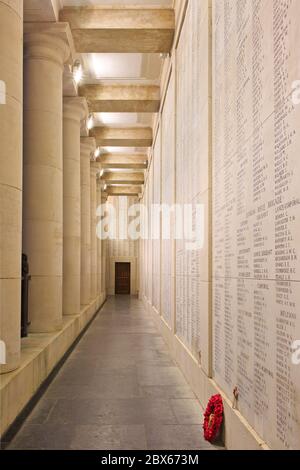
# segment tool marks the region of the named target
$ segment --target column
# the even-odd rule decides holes
[[[81,174],[81,305],[87,305],[90,303],[91,295],[91,219],[90,196],[90,161],[92,152],[94,152],[96,145],[94,138],[85,137],[81,139],[81,158],[80,162]]]
[[[101,245],[101,292],[104,297],[106,297],[106,280],[107,276],[106,267],[106,258],[107,244],[107,240],[102,240]],[[101,200],[102,204],[106,204],[107,198],[106,193],[105,195],[102,191]]]
[[[90,168],[91,176],[90,194],[91,200],[91,300],[95,299],[97,295],[97,245],[96,222],[97,192],[96,184],[97,175],[99,171],[99,164],[96,162],[91,162]]]
[[[22,202],[22,73],[23,51],[23,19],[22,2],[16,2],[12,5],[10,0],[0,0],[0,85],[1,89],[0,104],[0,342],[0,372],[7,372],[16,368],[19,364],[20,350],[21,285],[21,262]]]
[[[81,204],[80,173],[80,122],[87,116],[88,112],[87,104],[85,98],[77,97],[72,98],[64,98],[63,105],[63,314],[67,315],[80,313],[80,292],[81,274],[80,270],[81,260],[81,217],[80,208]]]
[[[29,312],[31,324],[30,328],[32,332],[51,332],[61,328],[62,320],[62,291],[63,227],[63,188],[62,121],[62,79],[63,65],[69,55],[69,48],[66,42],[56,35],[41,33],[27,33],[25,37],[24,62],[24,178],[23,241],[24,252],[28,255],[30,270],[32,278],[30,285],[29,300]]]
[[[102,292],[101,285],[101,281],[102,261],[102,240],[100,235],[101,235],[99,231],[97,231],[97,292],[98,296],[101,296]],[[101,182],[100,178],[98,178],[97,183],[97,208],[101,206],[102,201],[101,200]],[[100,219],[98,215],[97,218],[97,223],[98,225]]]

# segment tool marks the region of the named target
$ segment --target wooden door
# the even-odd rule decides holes
[[[130,263],[126,263],[120,262],[115,264],[115,294],[118,295],[130,295]]]

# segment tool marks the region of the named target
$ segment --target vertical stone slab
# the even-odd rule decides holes
[[[210,128],[209,59],[210,55],[209,44],[209,0],[204,0],[200,2],[189,2],[184,23],[176,52],[176,203],[183,207],[188,204],[192,209],[191,225],[196,226],[195,212],[198,206],[203,210],[204,220],[198,221],[197,225],[203,237],[203,244],[197,246],[194,240],[189,240],[186,235],[180,240],[176,240],[176,322],[177,334],[191,352],[207,375],[210,375],[210,274],[209,270],[210,254],[210,229],[209,225],[210,207],[210,155],[209,148]]]
[[[296,0],[285,2],[278,0],[251,1],[242,2],[213,2],[213,42],[214,46],[213,97],[213,295],[214,380],[230,398],[235,385],[239,390],[239,411],[266,443],[273,449],[300,449],[300,383],[299,364],[293,360],[293,343],[299,339],[300,328],[299,307],[300,303],[299,288],[300,263],[299,248],[300,193],[299,189],[300,105],[292,97],[293,83],[299,79],[300,3]]]
[[[80,122],[87,115],[88,111],[87,104],[85,98],[75,97],[77,98],[64,98],[63,109],[63,314],[67,315],[80,313],[80,277],[81,254],[80,249],[81,245],[80,196]]]
[[[97,194],[96,182],[97,174],[99,171],[99,165],[95,162],[91,162],[90,170],[91,172],[90,180],[91,216],[91,270],[91,300],[95,299],[97,295],[97,245],[96,222]]]
[[[6,372],[14,369],[18,366],[20,354],[21,287],[21,265],[22,243],[21,239],[22,227],[22,98],[23,11],[22,2],[13,2],[6,0],[0,0],[0,78],[1,82],[0,109],[0,337],[2,354],[0,368],[0,372]]]
[[[172,71],[162,112],[161,123],[161,196],[162,204],[165,205],[167,211],[171,209],[175,202],[175,107],[175,76],[174,71]],[[174,331],[175,310],[174,291],[175,284],[174,279],[175,268],[174,251],[174,237],[175,233],[174,228],[175,217],[174,212],[170,212],[169,218],[167,213],[162,215],[162,232],[165,232],[165,222],[170,218],[170,226],[166,228],[170,233],[162,235],[161,256],[161,302],[162,316],[170,328]],[[169,235],[170,239],[166,239],[166,235]]]
[[[80,162],[81,176],[81,305],[89,305],[91,298],[91,208],[90,187],[91,183],[90,170],[90,165],[91,155],[94,151],[96,147],[95,138],[83,137],[81,139],[81,158]]]
[[[101,278],[102,274],[102,241],[100,235],[97,230],[97,295],[101,295],[102,294],[102,290],[101,288],[102,282]],[[99,178],[97,181],[97,209],[100,208],[102,202],[101,199],[101,181]],[[97,216],[96,223],[100,222],[99,221],[99,216]]]

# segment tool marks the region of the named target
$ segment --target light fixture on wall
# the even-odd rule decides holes
[[[83,70],[81,62],[78,60],[76,60],[73,66],[73,77],[75,81],[76,84],[79,84],[83,77]]]
[[[160,53],[160,58],[164,60],[170,57],[170,53]]]
[[[98,146],[95,151],[94,154],[95,158],[97,159],[101,154],[101,150],[99,146]]]
[[[93,114],[90,114],[87,119],[86,126],[87,124],[87,129],[90,130],[94,127],[94,118]]]
[[[107,184],[105,184],[104,187],[104,191],[108,190],[107,189]]]
[[[102,177],[104,174],[104,169],[102,169],[100,173],[100,177]]]

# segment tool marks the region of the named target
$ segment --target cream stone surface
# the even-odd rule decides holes
[[[90,224],[91,222],[91,227],[90,231],[91,235],[91,301],[97,296],[97,290],[98,284],[97,280],[98,270],[97,265],[98,261],[97,254],[97,244],[96,221],[97,197],[97,175],[99,171],[99,166],[97,162],[92,161],[90,167],[90,197],[91,217]]]
[[[99,219],[98,211],[96,215],[96,223],[97,245],[97,294],[100,295],[102,294],[102,240],[97,231],[100,218]],[[102,202],[102,184],[100,179],[98,177],[97,181],[97,212],[100,206],[101,206]]]
[[[76,48],[80,52],[130,52],[143,52],[148,53],[169,52],[172,45],[174,33],[174,11],[171,9],[133,7],[129,8],[115,6],[114,8],[103,8],[99,7],[80,9],[70,7],[63,9],[60,14],[60,21],[69,22],[71,26]]]
[[[108,171],[103,174],[101,178],[105,183],[110,184],[119,184],[136,185],[140,185],[144,184],[144,173],[142,172],[110,172]]]
[[[96,138],[97,145],[102,146],[125,147],[150,147],[152,144],[152,129],[148,127],[123,128],[111,127],[96,127],[90,131],[90,135]]]
[[[213,190],[212,225],[213,283],[212,302],[213,324],[213,379],[229,398],[235,385],[239,390],[239,410],[242,416],[263,440],[274,450],[300,450],[300,380],[299,367],[292,357],[293,341],[300,336],[299,295],[300,264],[299,259],[299,216],[300,202],[299,179],[300,174],[299,157],[300,136],[299,132],[300,108],[291,95],[294,77],[299,74],[299,26],[300,4],[297,0],[288,2],[267,0],[256,4],[247,0],[244,4],[213,1],[213,105]],[[239,29],[231,28],[238,18]]]
[[[94,138],[82,137],[81,140],[81,154],[80,159],[81,183],[80,181],[81,189],[81,295],[81,305],[88,305],[91,297],[91,188],[90,164],[91,153],[95,151],[96,145]]]
[[[0,79],[5,85],[4,103],[0,103],[0,229],[0,340],[4,342],[6,351],[5,358],[5,364],[0,364],[0,373],[11,371],[18,366],[20,355],[20,313],[21,308],[20,295],[21,286],[22,220],[22,107],[23,100],[22,83],[23,66],[22,62],[23,34],[23,13],[22,2],[16,1],[4,1],[0,0]]]
[[[68,350],[81,332],[93,318],[98,309],[105,301],[105,296],[102,295],[81,309],[80,313],[72,316],[64,316],[62,323],[62,328],[58,332],[47,333],[31,334],[22,340],[22,349],[20,365],[15,371],[6,374],[1,377],[0,384],[0,436],[2,436],[23,409],[42,383],[48,376],[58,362]],[[12,290],[13,295],[16,291]]]
[[[134,186],[126,186],[121,185],[117,186],[108,186],[107,191],[108,195],[113,196],[137,196],[141,193],[142,189],[142,187],[133,185]]]
[[[5,343],[6,364],[0,364],[0,436],[5,433],[102,305],[108,295],[115,295],[116,262],[130,263],[130,293],[140,299],[203,408],[213,394],[221,394],[224,406],[223,442],[229,450],[300,449],[300,377],[292,342],[300,338],[299,246],[300,221],[299,164],[299,94],[295,86],[299,82],[300,0],[177,0],[163,1],[119,0],[85,0],[0,0],[0,341]],[[191,228],[185,218],[183,236],[175,237],[177,214],[171,217],[171,236],[164,241],[162,234],[164,215],[154,222],[150,217],[153,204],[192,206]],[[29,286],[29,336],[20,340],[21,298],[21,252],[28,254],[31,278]],[[146,237],[138,241],[128,238],[129,206],[141,202],[149,213]],[[96,235],[100,204],[113,205],[117,216],[115,239],[103,240]],[[202,246],[190,247],[187,230],[196,228],[196,207],[201,209]],[[239,388],[238,408],[233,408],[233,387]],[[83,64],[83,76],[78,80],[75,60]],[[88,129],[87,114],[94,113],[94,129]],[[141,356],[139,375],[149,374]],[[152,385],[151,394],[163,393]],[[152,237],[155,227],[159,233],[157,240]],[[95,148],[101,150],[95,161]]]
[[[69,54],[69,48],[66,42],[59,38],[49,34],[37,33],[26,33],[25,38],[24,63],[24,178],[23,223],[23,248],[28,257],[32,279],[31,279],[29,296],[30,328],[31,332],[50,332],[59,329],[62,323],[62,258],[63,236],[63,180],[62,169],[63,165],[62,152],[62,81],[63,65]]]
[[[105,153],[100,158],[102,168],[115,169],[138,169],[142,170],[147,168],[148,160],[148,155],[138,154],[132,155],[124,153],[125,154],[113,154]]]
[[[63,107],[63,314],[76,314],[80,312],[80,308],[81,256],[80,250],[81,244],[81,218],[80,211],[81,207],[80,180],[80,121],[87,117],[88,111],[87,104],[85,98],[64,98]]]
[[[95,85],[84,85],[79,89],[79,93],[81,96],[85,96],[89,104],[89,108],[91,112],[124,112],[147,113],[158,112],[160,105],[160,87],[151,85],[146,86],[140,85]]]

